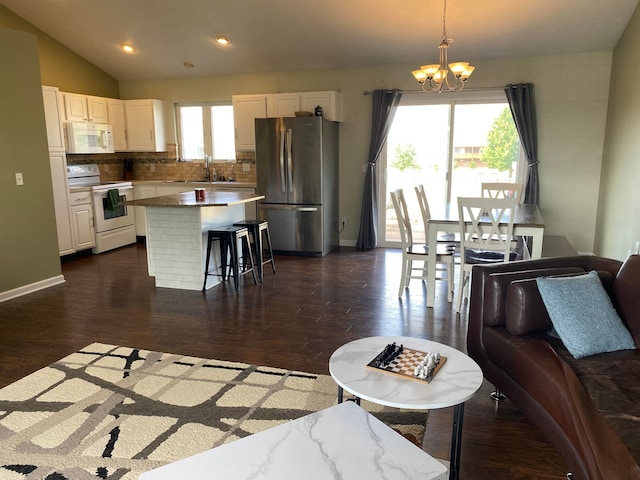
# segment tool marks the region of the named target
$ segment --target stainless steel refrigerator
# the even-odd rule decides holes
[[[258,203],[258,218],[268,220],[273,250],[280,252],[320,256],[325,255],[338,245],[338,154],[339,124],[321,118],[323,117],[303,117],[267,118],[255,119],[257,192],[266,197]]]

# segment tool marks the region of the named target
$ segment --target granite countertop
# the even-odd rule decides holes
[[[208,186],[252,187],[256,187],[256,182],[227,181],[219,181],[181,180],[133,180],[134,185],[152,184],[155,185],[159,184],[174,185],[178,186],[183,185],[198,187]]]
[[[265,195],[261,195],[244,192],[204,192],[205,196],[205,200],[196,200],[194,191],[190,191],[181,193],[156,197],[127,201],[126,204],[134,206],[155,207],[180,208],[185,207],[199,207],[228,206],[247,203],[263,199]]]

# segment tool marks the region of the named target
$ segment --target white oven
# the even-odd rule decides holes
[[[94,164],[84,164],[82,165],[68,165],[67,170],[69,188],[80,187],[89,187],[91,191],[95,231],[95,247],[91,250],[95,254],[100,253],[136,242],[134,208],[126,205],[126,201],[133,200],[133,189],[132,182],[128,181],[101,183],[98,166]]]
[[[133,200],[133,187],[129,181],[120,183],[108,184],[92,187],[93,206],[96,232],[96,244],[92,253],[99,253],[136,242],[134,208],[126,205],[126,201]]]

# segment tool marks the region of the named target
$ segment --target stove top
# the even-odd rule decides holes
[[[91,187],[92,190],[107,190],[113,188],[125,188],[132,187],[132,181],[121,181],[101,182],[99,168],[97,164],[82,164],[78,165],[67,165],[68,188],[81,187]]]

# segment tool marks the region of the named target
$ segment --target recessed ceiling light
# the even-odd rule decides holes
[[[221,45],[228,45],[230,42],[229,38],[225,36],[216,36],[215,39],[216,43],[220,44]]]
[[[194,64],[193,64],[189,62],[185,62],[183,63],[184,67],[189,68],[194,68]]]
[[[120,43],[120,48],[123,52],[128,53],[134,53],[136,50],[131,44],[127,43],[122,43],[121,45]]]

